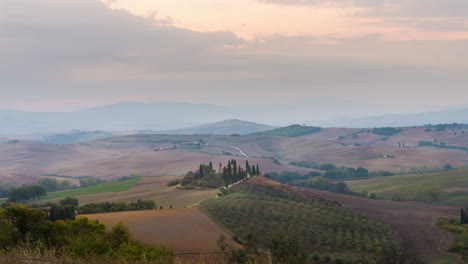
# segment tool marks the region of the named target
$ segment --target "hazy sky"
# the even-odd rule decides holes
[[[171,101],[225,105],[245,105],[314,100],[323,97],[329,97],[381,104],[468,105],[468,0],[460,0],[195,0],[0,0],[0,108],[63,111],[123,101]]]

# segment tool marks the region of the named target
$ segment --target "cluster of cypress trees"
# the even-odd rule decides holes
[[[462,225],[467,224],[468,224],[468,212],[466,212],[462,207],[461,209],[460,222]]]
[[[240,168],[242,167],[236,163],[238,162],[234,159],[230,160],[229,159],[227,166],[223,168],[221,162],[220,165],[220,173],[222,173],[222,176],[224,181],[225,187],[227,187],[232,184],[242,180],[246,179],[251,176],[259,175],[261,174],[258,163],[256,166],[250,166],[248,160],[246,160],[245,168]]]
[[[235,159],[231,159],[233,160],[229,160],[227,166],[223,166],[220,162],[218,172],[213,169],[213,165],[210,161],[209,165],[203,164],[199,164],[199,169],[194,172],[190,171],[186,175],[181,181],[181,185],[184,186],[191,184],[206,187],[213,188],[217,188],[223,186],[227,187],[230,185],[240,181],[246,179],[251,176],[259,175],[261,174],[258,163],[255,167],[254,165],[251,166],[247,160],[245,164],[245,168],[243,168],[239,165]]]

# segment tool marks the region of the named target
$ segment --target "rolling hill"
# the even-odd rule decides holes
[[[304,161],[319,163],[333,163],[338,166],[364,167],[372,171],[384,170],[396,173],[416,171],[436,171],[448,163],[457,168],[468,165],[468,154],[463,148],[468,147],[468,133],[464,133],[464,128],[452,128],[440,129],[432,128],[429,132],[425,127],[402,128],[400,132],[389,136],[376,135],[369,129],[326,128],[310,131],[308,127],[299,126],[300,130],[307,129],[307,134],[294,137],[264,135],[246,136],[230,136],[202,134],[182,135],[139,134],[119,136],[72,144],[57,145],[38,142],[5,142],[0,145],[0,182],[18,185],[31,182],[45,175],[70,176],[74,177],[91,176],[109,180],[132,174],[139,174],[145,176],[181,175],[203,163],[225,163],[234,156],[243,161],[247,159],[254,164],[258,163],[263,172],[280,172],[285,170],[306,173],[313,169],[292,166],[288,163]],[[438,146],[421,146],[420,142],[431,141]],[[289,127],[282,131],[291,131]]]
[[[321,128],[317,127],[311,127],[303,125],[304,126],[298,125],[290,125],[292,126],[283,127],[265,131],[253,133],[249,134],[249,136],[272,136],[293,137],[298,137],[310,134],[315,133],[321,130]]]
[[[422,200],[432,202],[432,199],[425,194],[425,190],[432,187],[441,192],[435,203],[454,204],[462,206],[468,203],[468,169],[463,169],[437,173],[416,175],[401,175],[376,178],[372,179],[351,181],[347,181],[348,186],[354,191],[358,192],[365,191],[376,194],[378,198],[393,199],[396,194],[398,199],[407,200]]]
[[[208,124],[207,124],[186,128],[166,131],[160,132],[166,134],[183,134],[187,135],[196,134],[207,134],[224,135],[239,134],[241,135],[264,131],[273,129],[275,127],[272,126],[234,119],[230,119],[222,121]]]

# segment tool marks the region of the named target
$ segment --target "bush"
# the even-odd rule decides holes
[[[372,133],[377,135],[390,136],[395,134],[401,132],[401,128],[385,127],[381,127],[383,128],[374,128],[372,129]]]
[[[173,179],[175,180],[171,180],[167,185],[168,187],[175,186],[181,184],[182,180],[183,179]]]

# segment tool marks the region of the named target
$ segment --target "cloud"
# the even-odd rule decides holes
[[[359,12],[362,15],[389,16],[418,17],[468,17],[468,1],[464,0],[448,0],[444,1],[438,0],[365,0],[258,0],[262,2],[287,5],[303,5],[314,6],[337,7],[359,7],[364,9]]]
[[[414,98],[428,98],[432,95],[435,101],[465,100],[468,95],[465,88],[468,83],[466,60],[468,60],[467,41],[414,41],[394,43],[382,41],[382,34],[371,34],[349,38],[338,36],[286,36],[277,34],[258,37],[252,41],[246,41],[229,32],[199,32],[175,27],[156,16],[143,18],[121,10],[114,10],[97,0],[0,0],[0,59],[9,62],[0,64],[0,86],[3,93],[0,99],[0,106],[16,100],[22,102],[43,101],[70,102],[103,101],[107,98],[126,98],[141,97],[151,101],[175,101],[212,103],[232,105],[290,101],[325,96],[334,96],[378,101],[397,100],[412,103]],[[438,95],[439,91],[444,91],[444,95]]]
[[[11,63],[0,66],[2,76],[18,78],[17,74],[23,75],[54,78],[70,71],[83,68],[104,67],[128,64],[146,66],[150,63],[152,68],[162,71],[180,70],[180,65],[193,66],[194,62],[199,60],[203,53],[227,45],[235,46],[244,42],[230,32],[199,32],[168,26],[154,18],[143,18],[132,15],[125,11],[113,10],[96,0],[65,0],[61,1],[49,0],[38,1],[30,0],[0,0],[0,8],[3,13],[0,17],[0,57],[5,58]]]

